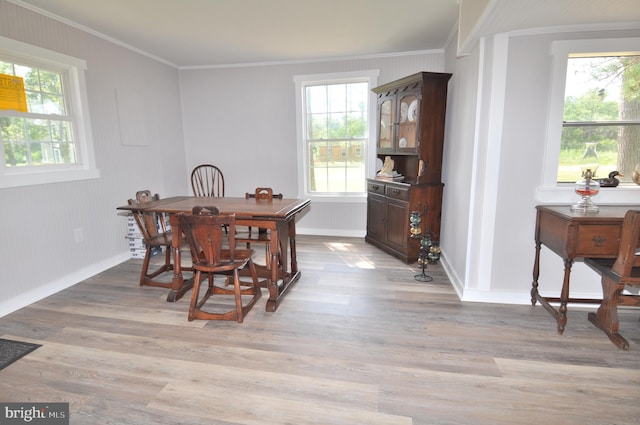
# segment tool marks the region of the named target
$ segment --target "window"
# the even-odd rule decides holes
[[[304,183],[304,197],[314,196],[337,197],[364,196],[366,192],[366,175],[375,160],[373,148],[369,148],[371,117],[372,94],[370,88],[375,85],[377,73],[367,72],[336,75],[306,76],[295,77],[298,111],[299,155],[299,167],[300,181]]]
[[[551,52],[553,60],[550,101],[548,113],[545,158],[543,166],[543,183],[536,193],[538,201],[549,203],[566,203],[570,196],[566,193],[573,190],[573,183],[581,178],[583,169],[597,166],[596,177],[600,178],[607,177],[608,173],[615,170],[620,171],[625,176],[616,190],[600,191],[597,199],[600,204],[632,203],[637,201],[639,186],[629,182],[636,164],[640,161],[640,148],[624,141],[630,137],[628,132],[636,132],[635,141],[640,127],[638,111],[632,112],[629,107],[634,103],[638,107],[638,87],[631,91],[636,93],[636,97],[626,97],[623,81],[631,76],[628,72],[638,72],[637,60],[640,55],[640,38],[621,38],[616,39],[592,39],[557,41],[552,43]],[[640,79],[635,76],[636,84]]]
[[[0,149],[3,159],[0,163],[0,187],[10,187],[99,177],[94,163],[90,136],[83,74],[86,67],[84,61],[12,40],[0,37],[0,77],[5,95],[0,103]]]
[[[574,182],[581,179],[585,169],[590,169],[598,177],[605,177],[615,170],[621,173],[620,181],[631,181],[631,176],[636,164],[640,163],[640,56],[627,54],[621,55],[613,53],[598,55],[570,55],[567,61],[567,72],[564,101],[563,123],[557,182]]]

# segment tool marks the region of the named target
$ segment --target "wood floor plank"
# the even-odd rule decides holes
[[[281,424],[312,425],[409,424],[488,425],[545,423],[615,425],[640,424],[640,405],[636,390],[640,387],[640,338],[639,309],[621,309],[621,329],[630,342],[630,351],[619,350],[587,320],[587,309],[570,307],[565,334],[557,335],[555,320],[541,306],[461,303],[440,265],[429,265],[426,272],[434,278],[432,282],[416,282],[417,265],[406,265],[357,238],[298,237],[298,265],[303,274],[274,313],[265,312],[266,291],[243,322],[187,321],[189,295],[174,303],[166,302],[166,289],[138,286],[141,259],[128,261],[0,319],[1,337],[38,343],[43,346],[0,371],[0,401],[69,401],[71,425],[188,424],[228,425]]]
[[[168,402],[180,398],[186,400],[178,409],[186,416],[197,415],[205,418],[209,417],[220,418],[231,422],[252,425],[272,424],[276,425],[299,424],[319,425],[332,424],[404,425],[412,425],[412,418],[405,416],[392,415],[365,408],[358,408],[357,404],[350,408],[332,403],[326,403],[279,398],[279,391],[259,393],[260,394],[238,389],[222,387],[217,388],[205,387],[199,388],[194,385],[176,385],[170,384],[160,393],[157,401],[152,403],[149,407],[163,410],[167,408]],[[334,399],[339,399],[340,393]]]

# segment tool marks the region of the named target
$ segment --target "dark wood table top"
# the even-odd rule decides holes
[[[310,204],[310,199],[282,199],[264,200],[241,197],[210,197],[176,196],[149,202],[142,205],[127,205],[116,208],[120,210],[142,210],[153,212],[162,212],[171,214],[191,212],[194,206],[202,206],[207,207],[216,206],[222,214],[228,214],[235,213],[237,218],[271,219],[275,220],[288,218],[300,212]]]
[[[626,212],[629,210],[635,209],[640,210],[640,204],[635,204],[633,205],[598,205],[600,211],[596,212],[586,212],[571,211],[570,205],[539,205],[535,207],[539,210],[543,210],[564,218],[567,220],[578,220],[582,222],[596,221],[613,219],[622,221]]]

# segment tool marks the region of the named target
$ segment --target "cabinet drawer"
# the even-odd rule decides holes
[[[390,198],[402,200],[407,201],[409,200],[409,187],[400,186],[392,185],[387,185],[385,189],[385,195]]]
[[[370,193],[376,193],[382,195],[384,195],[385,191],[385,183],[381,183],[369,181],[367,183],[367,191]]]
[[[578,228],[576,250],[576,255],[580,257],[584,256],[595,257],[599,256],[610,257],[617,255],[619,241],[621,228],[616,225],[579,225]]]

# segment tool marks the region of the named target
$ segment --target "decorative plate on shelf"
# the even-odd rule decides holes
[[[406,102],[402,102],[401,104],[400,111],[401,122],[405,122],[407,119],[408,115],[409,107]]]
[[[418,112],[418,100],[413,100],[415,101],[412,101],[408,108],[408,117],[409,121],[416,121]]]
[[[407,146],[407,141],[404,137],[399,140],[399,147],[402,148],[406,148]]]

